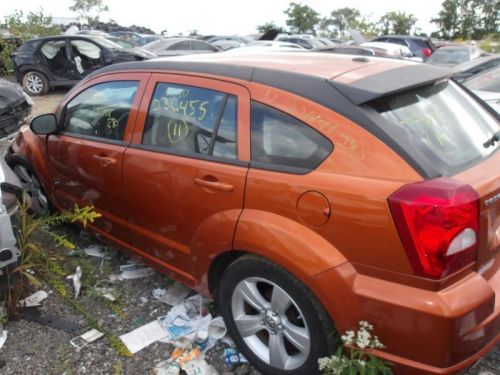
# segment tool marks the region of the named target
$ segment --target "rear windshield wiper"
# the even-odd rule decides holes
[[[494,133],[492,137],[490,138],[484,143],[483,144],[484,147],[487,148],[491,146],[494,146],[495,143],[500,141],[500,131],[496,131],[498,132]]]

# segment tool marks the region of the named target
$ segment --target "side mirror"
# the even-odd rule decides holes
[[[41,135],[45,135],[54,134],[57,130],[57,122],[55,114],[49,113],[51,114],[46,114],[40,115],[36,117],[31,121],[30,128],[35,134]]]

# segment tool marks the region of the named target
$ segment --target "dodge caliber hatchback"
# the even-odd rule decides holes
[[[373,353],[393,363],[395,372],[447,374],[465,369],[494,347],[499,338],[500,286],[500,126],[494,111],[447,78],[448,70],[406,61],[327,54],[285,52],[278,54],[196,56],[111,66],[93,73],[68,93],[55,114],[42,115],[23,127],[6,156],[11,166],[22,165],[39,188],[30,190],[34,200],[40,199],[61,210],[77,205],[94,205],[103,217],[89,227],[110,242],[140,256],[163,273],[199,291],[215,296],[232,338],[251,363],[265,374],[309,374],[317,372],[317,359],[335,352],[338,334],[356,328],[361,319],[370,322],[386,347]],[[38,204],[41,213],[49,206]]]

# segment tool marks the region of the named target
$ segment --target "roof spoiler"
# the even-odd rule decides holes
[[[355,105],[360,105],[381,97],[388,96],[396,93],[431,84],[439,80],[449,78],[452,72],[448,69],[425,64],[415,64],[413,65],[408,65],[385,71],[359,79],[348,84],[341,83],[334,80],[327,81]]]

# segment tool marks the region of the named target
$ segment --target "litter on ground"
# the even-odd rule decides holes
[[[67,276],[67,279],[72,279],[75,292],[75,299],[78,299],[78,297],[80,293],[81,288],[81,284],[82,270],[80,266],[77,266],[75,274]]]
[[[172,306],[177,305],[183,301],[188,295],[191,291],[191,289],[179,283],[175,283],[167,289],[160,288],[154,289],[152,293],[154,298],[161,302]]]
[[[29,307],[40,306],[43,301],[48,297],[48,293],[42,290],[40,290],[29,296],[20,301],[19,302],[19,306],[25,307]]]
[[[103,336],[104,334],[96,329],[93,329],[85,333],[70,340],[70,344],[79,350],[81,349],[90,343],[91,343],[97,340]]]

